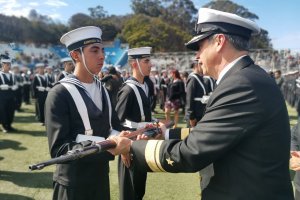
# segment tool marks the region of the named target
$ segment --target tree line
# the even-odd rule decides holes
[[[110,41],[119,38],[124,43],[128,43],[130,47],[143,46],[152,46],[155,51],[165,52],[176,51],[187,51],[184,45],[194,34],[193,30],[197,19],[197,10],[191,0],[131,0],[132,14],[124,15],[109,15],[101,5],[88,9],[89,14],[77,13],[71,16],[67,24],[56,22],[47,16],[42,15],[33,10],[29,14],[28,18],[22,17],[7,16],[0,14],[0,42],[12,42],[44,44],[59,44],[59,40],[60,36],[69,30],[83,26],[92,25],[101,27],[103,32],[102,39],[105,41]],[[233,13],[252,20],[258,20],[259,17],[242,6],[235,3],[229,0],[213,0],[202,7],[206,7]],[[256,49],[272,49],[271,41],[266,30],[262,30],[261,34],[253,39],[251,44],[251,48]]]

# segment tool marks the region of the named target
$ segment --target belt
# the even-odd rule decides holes
[[[52,88],[48,87],[37,86],[37,88],[36,86],[37,90],[41,92],[48,91]]]
[[[208,100],[209,100],[210,96],[205,95],[204,94],[202,98],[198,97],[196,97],[195,96],[194,101],[199,101],[203,104],[207,104]]]
[[[147,126],[145,125],[151,122],[138,122],[140,123],[136,122],[135,122],[125,119],[125,121],[123,125],[129,128],[134,128],[136,129],[141,128]]]

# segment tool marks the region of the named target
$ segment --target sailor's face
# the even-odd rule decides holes
[[[70,73],[73,71],[74,71],[74,67],[75,67],[72,61],[67,61],[69,62],[65,62],[65,70]]]
[[[11,64],[9,63],[2,63],[2,67],[4,72],[6,73],[9,72],[10,68],[11,68]]]
[[[98,74],[101,70],[104,63],[104,60],[105,58],[103,45],[99,43],[93,43],[95,44],[91,44],[84,47],[83,50],[86,65],[93,74]]]
[[[45,71],[45,68],[43,67],[38,67],[37,69],[37,73],[43,75]]]
[[[149,76],[150,74],[152,65],[151,62],[150,58],[141,58],[143,59],[139,59],[139,63],[142,71],[145,76]]]

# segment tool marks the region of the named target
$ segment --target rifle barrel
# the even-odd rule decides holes
[[[31,171],[36,170],[40,170],[47,166],[55,164],[60,164],[65,163],[69,161],[75,160],[89,155],[105,151],[116,146],[116,143],[112,141],[108,140],[104,140],[106,141],[98,142],[98,143],[82,149],[73,150],[68,152],[67,154],[59,156],[59,157],[51,159],[50,160],[39,163],[38,164],[30,165],[29,168]]]
[[[79,149],[72,150],[63,155],[59,156],[60,157],[53,158],[47,161],[41,162],[37,164],[30,165],[29,168],[31,171],[36,170],[40,170],[47,166],[55,164],[61,164],[87,156],[93,154],[105,151],[109,149],[114,148],[116,147],[116,143],[114,141],[108,140],[104,140],[104,141],[96,143],[90,146]],[[129,138],[133,138],[140,134],[141,134],[146,131],[147,131],[147,128],[142,128],[130,133],[130,134],[126,136]],[[172,121],[168,123],[166,125],[167,128],[174,125],[174,121]],[[155,131],[152,127],[152,132]]]

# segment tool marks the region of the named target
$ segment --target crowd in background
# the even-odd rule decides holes
[[[58,81],[63,78],[62,74],[66,71],[64,62],[58,62],[54,65],[50,63],[57,59],[53,54],[49,53],[35,55],[33,52],[29,56],[25,53],[21,53],[11,60],[10,72],[14,77],[14,85],[19,86],[14,93],[14,111],[22,112],[21,103],[29,104],[31,98],[36,99],[36,116],[37,120],[44,124],[43,109],[44,103],[48,90]],[[170,114],[172,110],[174,113],[175,126],[177,126],[179,118],[179,110],[184,115],[186,104],[186,85],[188,78],[191,73],[192,69],[186,66],[178,69],[176,64],[172,62],[165,66],[152,66],[150,77],[146,77],[145,81],[148,85],[149,89],[149,94],[151,101],[151,108],[152,114],[157,113],[157,109],[161,109],[165,114],[165,119],[170,121]],[[274,77],[286,100],[291,106],[296,108],[298,113],[300,113],[299,99],[300,93],[300,82],[298,69],[300,60],[298,54],[292,55],[290,51],[274,51],[271,53],[268,51],[256,51],[251,53],[251,57],[262,66],[269,65],[264,69],[269,71],[270,76]],[[98,77],[105,85],[111,96],[112,105],[116,106],[118,92],[122,85],[130,76],[131,71],[126,67],[120,68],[119,66],[115,67],[111,65],[107,67],[103,67]],[[70,68],[66,74],[72,73],[73,62],[69,60]],[[0,57],[9,57],[8,52],[4,51]],[[37,87],[41,86],[45,88],[43,91],[38,91]],[[156,62],[160,57],[158,56],[153,56]],[[177,61],[171,55],[171,61]],[[184,119],[188,122],[188,115]],[[26,66],[22,63],[31,63]],[[39,80],[37,77],[43,77]],[[8,130],[3,128],[5,132]]]
[[[165,114],[166,120],[170,120],[170,113],[174,110],[174,118],[177,126],[179,115],[179,109],[183,115],[185,111],[186,91],[186,82],[191,71],[191,68],[184,71],[175,68],[170,65],[167,69],[158,70],[162,67],[153,66],[149,78],[150,81],[146,81],[150,89],[149,93],[152,99],[151,108],[153,114],[157,113],[159,107]],[[42,96],[35,86],[40,83],[35,77],[41,76],[45,78],[45,83],[43,83],[45,88],[50,88],[60,79],[59,77],[64,70],[64,63],[62,62],[55,66],[51,66],[48,64],[53,55],[40,55],[36,56],[32,55],[32,58],[36,64],[31,68],[17,63],[23,63],[20,59],[29,57],[23,54],[19,57],[12,59],[10,71],[15,78],[14,84],[19,87],[15,92],[15,110],[20,112],[22,103],[30,104],[30,97],[38,100]],[[298,57],[291,56],[289,52],[279,54],[275,53],[271,55],[265,52],[251,53],[256,61],[261,63],[263,62],[268,63],[273,67],[269,69],[270,76],[274,77],[278,85],[281,89],[286,101],[300,113],[299,99],[300,89],[300,82],[298,69],[299,61]],[[116,105],[117,97],[118,92],[122,85],[130,76],[131,71],[127,68],[123,68],[111,66],[103,68],[99,74],[99,79],[103,82],[110,93],[113,105]],[[43,108],[36,104],[36,115],[38,120],[43,124],[44,122],[42,114],[38,114],[43,112]],[[288,67],[295,70],[284,73],[280,72]],[[44,94],[43,102],[47,96]],[[278,66],[284,66],[280,70]],[[47,93],[46,89],[41,93]],[[4,53],[4,57],[9,55]],[[40,102],[40,106],[44,104]]]

